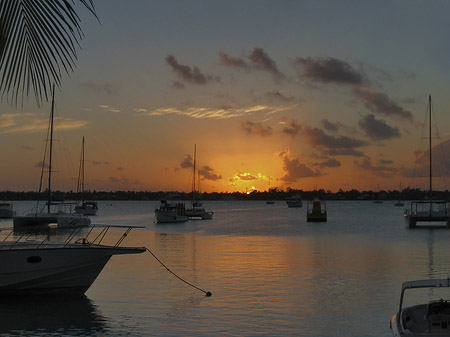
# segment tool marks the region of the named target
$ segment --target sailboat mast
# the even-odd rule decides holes
[[[84,186],[85,180],[85,137],[83,136],[82,140],[82,144],[79,171],[77,186],[77,194],[82,196],[81,197],[83,203],[84,201],[84,196],[85,184]]]
[[[82,144],[82,165],[81,188],[81,192],[84,194],[85,189],[85,139],[83,135]],[[82,196],[84,200],[84,195],[83,196]]]
[[[431,208],[432,196],[432,133],[432,124],[431,126],[432,120],[432,112],[431,95],[429,95],[429,174],[429,186],[430,202],[430,206]]]
[[[49,165],[48,186],[48,198],[47,207],[48,213],[50,213],[51,195],[51,183],[52,163],[52,155],[53,137],[53,133],[54,113],[54,101],[55,89],[55,85],[53,85],[52,101],[51,114],[50,136],[49,159]]]
[[[194,146],[194,154],[193,171],[193,181],[192,196],[192,200],[196,199],[195,198],[196,179],[196,143]]]

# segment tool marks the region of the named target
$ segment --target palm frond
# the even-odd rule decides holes
[[[72,5],[75,0],[1,0],[0,6],[0,91],[2,100],[6,97],[7,101],[17,106],[20,98],[23,104],[23,98],[33,92],[38,105],[49,98],[49,90],[54,82],[59,88],[61,84],[62,73],[68,73],[74,69],[79,43],[83,36],[79,18]],[[93,0],[79,0],[92,14],[96,17]]]

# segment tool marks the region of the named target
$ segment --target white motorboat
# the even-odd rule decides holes
[[[169,203],[165,200],[161,200],[160,207],[157,209],[155,209],[155,217],[156,223],[166,223],[185,222],[190,219],[186,213],[185,204],[180,202],[178,203]]]
[[[55,224],[59,227],[71,227],[88,226],[91,222],[89,218],[81,214],[72,213],[71,205],[66,203],[52,201],[52,191],[51,187],[52,169],[53,128],[54,122],[54,87],[53,85],[52,101],[52,105],[49,122],[49,127],[48,134],[49,138],[46,146],[50,146],[44,150],[44,159],[42,163],[41,180],[39,192],[40,192],[43,185],[44,172],[48,172],[47,199],[47,203],[42,207],[37,203],[33,212],[23,215],[14,216],[13,221],[13,225],[18,228],[29,227],[38,227],[47,226],[51,224]],[[48,152],[48,161],[46,155]]]
[[[212,211],[206,211],[205,208],[196,206],[192,206],[192,207],[188,209],[187,208],[185,212],[189,219],[204,219],[202,220],[212,219],[214,214]]]
[[[429,97],[428,111],[429,117],[429,133],[428,137],[429,143],[429,197],[427,200],[419,201],[412,201],[409,209],[405,209],[404,216],[407,228],[430,228],[430,225],[417,225],[418,222],[424,223],[422,222],[433,223],[438,222],[445,223],[445,225],[440,227],[446,227],[450,228],[450,208],[448,202],[441,200],[433,200],[432,176],[432,136],[431,132],[432,126],[431,119],[432,113],[431,94]]]
[[[4,202],[0,203],[0,218],[10,218],[14,217],[15,213],[13,209],[13,207],[12,203],[9,203]]]
[[[298,194],[296,194],[290,197],[290,198],[286,200],[286,202],[289,208],[298,208],[303,206],[301,205],[303,205],[301,196]]]
[[[75,213],[76,213],[89,216],[96,215],[97,215],[98,207],[98,206],[97,202],[93,201],[86,201],[81,204],[82,205],[75,206]]]
[[[450,336],[450,300],[441,299],[430,301],[427,303],[412,305],[407,307],[403,307],[403,303],[405,298],[405,291],[413,289],[425,289],[428,295],[433,293],[440,288],[450,288],[450,279],[434,279],[403,282],[398,312],[393,315],[390,324],[392,331],[394,337],[408,336],[409,337],[437,337]],[[450,289],[447,289],[447,295],[450,295]]]
[[[18,234],[11,230],[1,230],[3,239],[0,243],[0,294],[36,294],[59,293],[85,293],[113,255],[145,253],[146,247],[119,247],[122,242],[134,227],[130,226],[93,226],[86,235],[80,237],[80,228],[69,232],[64,240],[52,241],[52,235],[44,234],[42,239],[37,239],[38,234],[33,234],[34,239],[30,240],[31,235],[26,233]],[[120,228],[125,231],[120,238],[112,245],[102,244],[111,228]]]

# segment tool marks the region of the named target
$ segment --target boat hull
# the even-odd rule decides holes
[[[95,209],[79,207],[75,207],[75,213],[84,215],[89,216],[93,216],[97,215],[97,210]]]
[[[42,214],[30,214],[23,216],[17,216],[13,218],[13,225],[15,228],[38,227],[42,227],[47,226],[51,224],[55,224],[59,227],[63,228],[82,227],[91,225],[91,220],[85,216],[73,214],[55,213],[44,213]]]
[[[195,207],[192,209],[188,209],[186,210],[186,214],[189,218],[190,219],[196,219],[209,220],[213,218],[214,213],[210,211],[207,211],[203,208],[195,208]]]
[[[0,218],[13,218],[15,213],[14,212],[13,210],[9,209],[0,209]]]
[[[155,214],[156,222],[159,223],[170,223],[185,222],[189,220],[189,217],[186,215],[180,215],[175,212],[155,210]]]
[[[307,217],[307,222],[327,222],[327,215],[326,213],[324,214],[308,214]]]
[[[27,293],[82,293],[86,292],[102,270],[113,254],[133,254],[145,252],[145,248],[135,247],[123,247],[94,246],[90,247],[80,245],[71,248],[66,246],[52,247],[41,246],[31,249],[14,246],[12,250],[4,246],[0,248],[0,263],[1,267],[0,288],[0,294]]]

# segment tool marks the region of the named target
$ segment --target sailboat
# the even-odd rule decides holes
[[[70,206],[67,212],[68,205],[62,202],[56,202],[52,200],[52,192],[51,188],[52,174],[53,137],[54,117],[54,95],[55,89],[53,85],[52,102],[48,133],[50,138],[47,137],[46,151],[44,151],[44,159],[42,165],[41,180],[39,192],[41,191],[46,165],[48,163],[48,172],[47,199],[46,205],[39,210],[39,201],[36,206],[35,211],[22,216],[15,216],[13,219],[13,225],[15,228],[34,227],[38,227],[47,226],[51,224],[57,224],[58,227],[74,227],[87,226],[91,223],[90,219],[80,214],[70,213]],[[48,153],[48,162],[46,163],[47,144],[49,146]],[[54,206],[53,211],[51,206]]]
[[[191,203],[191,207],[186,209],[186,215],[191,219],[201,219],[205,220],[208,219],[212,219],[214,214],[212,211],[207,211],[203,208],[200,200],[198,200],[197,195],[196,177],[197,173],[196,168],[196,144],[194,147],[194,151],[193,174],[192,197]]]
[[[431,94],[429,98],[428,110],[429,114],[429,197],[427,200],[419,201],[412,201],[411,203],[410,210],[406,209],[404,213],[404,218],[406,222],[406,226],[409,228],[419,228],[416,222],[445,222],[447,227],[450,227],[449,207],[448,202],[441,200],[433,200],[432,177],[432,139],[431,130],[432,126],[431,121],[432,115]],[[430,228],[429,224],[428,226],[419,226],[423,228]]]
[[[85,139],[83,135],[82,142],[82,146],[80,164],[78,181],[77,188],[77,194],[82,196],[81,205],[77,205],[75,208],[75,213],[91,216],[97,214],[98,208],[97,202],[93,201],[84,201],[85,191]]]

